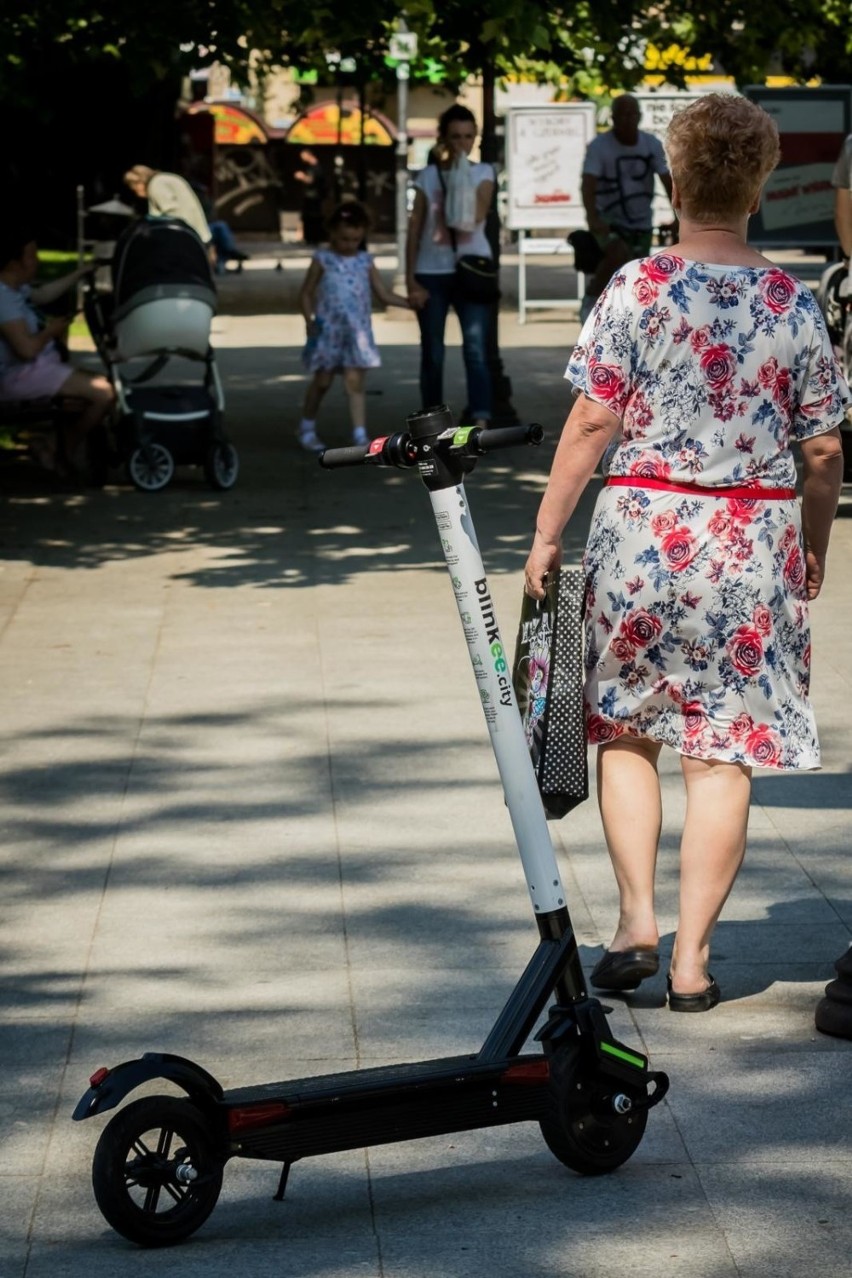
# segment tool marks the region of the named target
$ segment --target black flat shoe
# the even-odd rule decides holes
[[[637,947],[623,951],[607,951],[594,968],[590,977],[591,984],[597,988],[618,991],[634,991],[643,980],[656,974],[659,967],[659,951],[647,947],[641,948]]]
[[[678,1012],[702,1012],[710,1010],[718,1004],[721,998],[721,991],[712,974],[708,973],[710,984],[704,991],[692,994],[680,994],[672,991],[671,976],[667,976],[668,1002],[670,1010]]]

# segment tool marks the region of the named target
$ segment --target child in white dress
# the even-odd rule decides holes
[[[326,447],[315,430],[318,409],[337,372],[342,373],[350,410],[353,444],[366,446],[370,441],[365,426],[365,371],[382,363],[373,336],[371,321],[371,294],[386,305],[410,306],[408,299],[392,292],[383,283],[371,254],[363,249],[363,241],[369,226],[369,215],[362,205],[354,201],[342,203],[329,219],[329,247],[316,250],[300,292],[300,306],[307,325],[307,340],[302,359],[307,372],[314,374],[306,392],[298,434],[299,443],[306,451],[319,453]]]

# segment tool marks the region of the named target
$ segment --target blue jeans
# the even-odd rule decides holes
[[[429,292],[429,302],[417,312],[421,338],[420,388],[423,409],[444,403],[443,388],[444,338],[447,315],[451,304],[457,313],[462,331],[463,353],[467,384],[468,408],[472,419],[490,420],[492,413],[492,393],[490,373],[487,361],[487,334],[491,308],[488,304],[468,300],[456,295],[455,275],[417,274],[417,282]]]

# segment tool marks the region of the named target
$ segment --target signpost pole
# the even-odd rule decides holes
[[[394,284],[395,291],[404,293],[406,282],[406,247],[407,231],[408,141],[407,123],[408,105],[408,85],[411,61],[417,54],[417,35],[408,31],[404,16],[399,17],[396,31],[390,39],[390,52],[396,63],[397,95],[397,132],[395,186],[396,204],[395,209],[397,268]]]

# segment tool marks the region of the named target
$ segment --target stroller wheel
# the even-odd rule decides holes
[[[146,492],[158,491],[168,484],[174,473],[174,460],[169,450],[161,444],[153,443],[143,447],[137,447],[132,453],[127,464],[128,475],[135,487]]]
[[[232,488],[236,481],[239,471],[239,459],[236,449],[229,443],[216,442],[208,449],[204,463],[205,475],[210,485],[215,489],[224,491]]]

